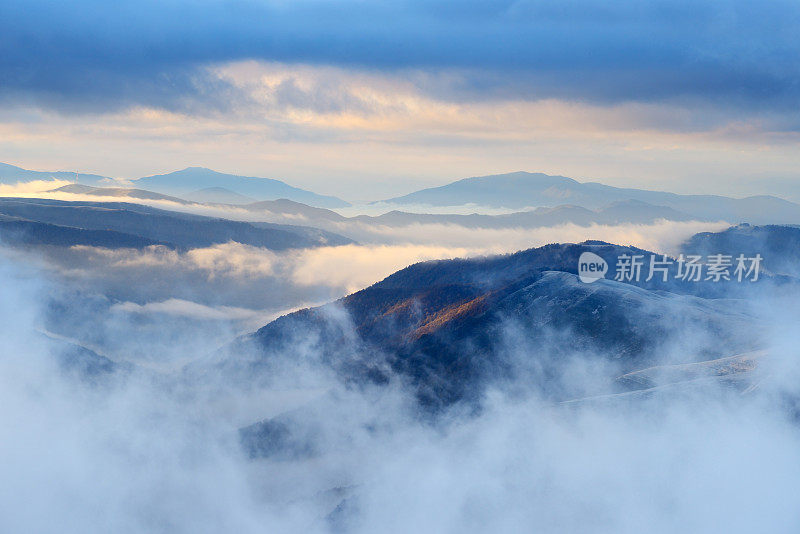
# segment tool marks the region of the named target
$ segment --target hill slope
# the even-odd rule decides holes
[[[236,344],[218,370],[254,376],[280,361],[313,357],[332,367],[348,381],[387,382],[398,379],[412,383],[423,406],[437,408],[463,401],[478,402],[486,388],[520,373],[529,373],[531,383],[539,383],[546,394],[560,399],[577,394],[564,384],[564,362],[580,354],[612,367],[620,374],[678,359],[683,363],[718,358],[756,348],[759,342],[758,327],[740,300],[730,300],[752,290],[752,286],[655,280],[634,284],[603,280],[588,285],[578,281],[576,274],[578,255],[591,250],[613,265],[618,255],[648,252],[603,243],[589,242],[578,245],[550,245],[509,255],[478,259],[425,262],[408,267],[372,286],[326,306],[299,311],[276,320]],[[252,360],[241,355],[254,353],[258,355]]]

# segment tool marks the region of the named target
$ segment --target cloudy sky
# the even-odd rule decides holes
[[[800,199],[800,4],[792,1],[646,0],[634,2],[564,1],[365,1],[141,0],[56,2],[0,0],[0,161],[38,170],[76,169],[127,179],[198,164],[228,172],[279,178],[316,191],[358,200],[383,198],[468,176],[518,170],[538,171],[619,185],[736,195],[768,193]]]

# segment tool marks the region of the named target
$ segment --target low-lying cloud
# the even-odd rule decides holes
[[[281,315],[303,308],[326,303],[368,286],[409,265],[422,261],[507,253],[555,242],[576,242],[592,238],[633,245],[658,252],[671,253],[686,238],[698,231],[724,228],[724,223],[663,223],[636,225],[581,227],[569,225],[555,228],[490,230],[444,225],[413,226],[404,228],[372,227],[364,230],[365,243],[278,252],[232,242],[183,252],[156,245],[142,249],[110,249],[80,246],[68,248],[49,247],[36,251],[3,249],[3,256],[14,262],[29,263],[59,281],[46,299],[55,311],[38,321],[41,329],[74,340],[122,360],[145,361],[154,366],[157,359],[171,367],[187,360],[187,354],[209,352],[238,335],[252,332]],[[129,336],[130,325],[135,323],[139,336]]]
[[[604,225],[594,224],[587,226],[568,224],[551,227],[493,229],[483,228],[469,228],[457,225],[434,224],[414,224],[403,227],[375,226],[351,228],[350,232],[362,241],[379,240],[397,243],[407,242],[464,247],[468,244],[487,253],[502,253],[525,249],[551,243],[581,242],[587,240],[600,240],[617,244],[630,245],[661,253],[673,254],[681,243],[696,233],[706,231],[718,231],[730,226],[728,222],[672,221],[659,221],[652,224],[636,224]]]
[[[49,358],[48,349],[35,332],[46,296],[58,282],[25,264],[0,258],[0,262],[3,298],[0,302],[0,332],[6,348],[0,356],[0,455],[7,460],[1,463],[0,529],[7,531],[222,532],[505,532],[665,532],[795,532],[799,526],[796,497],[800,475],[800,432],[785,399],[797,398],[797,380],[783,380],[797,354],[791,341],[796,309],[787,306],[780,315],[764,302],[776,333],[771,362],[757,388],[747,394],[710,384],[693,393],[559,405],[541,399],[525,380],[490,392],[480,415],[453,412],[435,423],[416,419],[408,391],[400,384],[378,389],[344,387],[310,356],[301,362],[291,362],[260,391],[218,374],[209,374],[206,381],[183,381],[179,372],[137,372],[99,388],[63,375]],[[279,414],[315,429],[313,456],[249,459],[239,447],[237,427]],[[586,381],[600,381],[603,368],[592,364],[593,354],[576,354],[570,370]],[[523,339],[517,339],[517,355],[534,360]],[[138,337],[138,325],[134,320],[117,334]],[[203,358],[190,347],[178,347],[191,362]],[[166,318],[166,326],[179,329],[182,323]],[[81,313],[69,307],[63,313]]]
[[[180,299],[168,299],[160,302],[149,302],[143,305],[131,302],[124,302],[115,304],[111,307],[112,311],[141,314],[151,314],[151,313],[172,315],[209,320],[250,320],[260,315],[257,311],[227,306],[215,307],[207,306],[193,302]]]
[[[369,285],[410,264],[433,259],[447,259],[513,252],[555,242],[577,242],[593,239],[634,246],[657,252],[674,254],[681,243],[697,232],[719,230],[728,227],[727,223],[681,222],[662,221],[649,225],[594,225],[587,227],[572,225],[526,229],[477,229],[451,225],[412,225],[405,227],[364,226],[362,237],[379,242],[372,244],[356,244],[278,252],[233,242],[181,252],[161,246],[152,246],[141,249],[109,249],[81,246],[73,247],[66,255],[69,259],[65,272],[72,273],[94,268],[129,271],[145,268],[193,272],[210,283],[219,280],[255,281],[260,278],[277,277],[285,282],[299,286],[325,286],[341,292],[351,292]]]
[[[55,179],[51,180],[34,180],[26,182],[20,182],[12,184],[8,184],[0,183],[0,196],[13,197],[27,197],[40,198],[42,193],[70,184],[68,181]],[[45,197],[52,198],[53,196],[49,194]]]

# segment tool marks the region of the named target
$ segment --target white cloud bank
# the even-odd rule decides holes
[[[453,225],[416,225],[400,228],[379,227],[377,233],[392,244],[355,244],[278,252],[233,242],[180,252],[156,245],[142,249],[108,249],[80,246],[72,249],[85,259],[87,267],[93,265],[107,269],[166,268],[199,272],[208,279],[227,278],[250,280],[266,277],[276,277],[300,286],[325,285],[348,292],[363,288],[413,263],[429,260],[507,253],[551,243],[578,242],[590,239],[598,239],[621,245],[631,245],[661,253],[674,253],[682,242],[699,231],[714,231],[727,227],[727,223],[675,222],[664,221],[649,225],[628,224],[615,226],[596,225],[585,227],[575,225],[530,229],[471,229]]]
[[[255,393],[214,373],[207,382],[182,381],[179,375],[163,374],[154,379],[145,372],[98,389],[60,374],[34,329],[51,284],[28,266],[11,265],[0,257],[0,335],[5,345],[0,357],[0,501],[0,530],[7,532],[209,532],[353,532],[614,532],[796,532],[800,526],[797,509],[800,486],[800,432],[787,401],[798,396],[796,362],[796,306],[764,306],[776,331],[773,362],[759,388],[746,396],[713,386],[698,394],[645,400],[629,404],[556,406],[532,396],[511,399],[502,391],[494,391],[482,414],[470,417],[455,413],[438,424],[422,423],[410,416],[403,388],[360,391],[331,381],[324,369],[294,363],[286,376],[274,376],[274,386]],[[244,413],[255,419],[285,412],[295,419],[322,425],[313,457],[248,460],[238,447],[237,428]],[[138,337],[137,322],[119,334]],[[598,369],[587,362],[585,377],[589,380]],[[310,401],[310,410],[296,410]]]

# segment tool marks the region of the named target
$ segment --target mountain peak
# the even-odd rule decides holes
[[[559,175],[550,175],[538,172],[520,171],[514,171],[514,172],[490,175],[472,177],[460,180],[454,183],[465,182],[521,182],[519,181],[554,184],[579,184],[579,182],[571,178]]]

